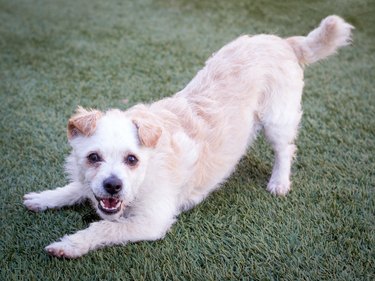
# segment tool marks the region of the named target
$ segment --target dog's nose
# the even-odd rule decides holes
[[[122,188],[122,181],[118,178],[115,176],[110,176],[110,177],[104,180],[103,182],[103,186],[104,188],[109,194],[114,195],[120,192]]]

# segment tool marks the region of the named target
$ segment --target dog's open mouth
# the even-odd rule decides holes
[[[117,198],[112,197],[106,198],[100,198],[96,197],[96,198],[98,202],[98,208],[103,212],[107,214],[114,214],[120,211],[121,207],[122,201]]]

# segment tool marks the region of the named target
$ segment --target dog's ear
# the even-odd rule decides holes
[[[136,127],[138,132],[138,136],[141,143],[143,145],[150,148],[154,148],[157,144],[162,133],[162,129],[149,118],[141,117],[142,118],[137,118],[132,120]]]
[[[96,124],[99,119],[102,115],[102,112],[95,110],[87,110],[81,107],[78,107],[75,114],[70,118],[68,122],[67,135],[69,140],[70,140],[80,135],[88,137],[92,135],[96,128]]]

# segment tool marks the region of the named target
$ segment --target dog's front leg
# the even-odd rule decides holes
[[[53,190],[48,190],[40,192],[35,192],[29,193],[24,196],[24,204],[29,210],[36,211],[43,211],[49,208],[59,208],[64,206],[68,206],[83,201],[86,197],[87,193],[81,183],[77,182],[73,182],[63,187],[57,188]]]
[[[155,217],[146,218],[142,216],[137,217],[133,217],[117,221],[108,221],[104,220],[99,222],[92,223],[88,228],[71,235],[64,236],[60,241],[53,243],[45,248],[45,249],[49,254],[57,257],[72,258],[77,258],[87,253],[92,250],[109,245],[122,244],[129,242],[148,240],[155,240],[163,238],[165,234],[174,222],[174,217],[172,216],[168,218],[162,219]]]

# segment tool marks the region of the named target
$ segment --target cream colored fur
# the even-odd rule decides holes
[[[349,44],[352,26],[336,16],[330,16],[323,20],[318,28],[309,33],[307,37],[298,36],[285,39],[272,35],[242,36],[222,48],[207,61],[204,67],[184,89],[173,96],[148,105],[138,105],[126,111],[112,110],[105,113],[94,110],[87,111],[82,108],[68,121],[68,137],[73,150],[67,161],[67,168],[72,182],[64,187],[37,193],[25,194],[24,204],[31,210],[38,211],[75,204],[88,198],[104,220],[93,223],[86,229],[65,237],[45,248],[51,255],[72,258],[81,256],[94,249],[113,244],[121,244],[133,241],[161,239],[166,233],[180,212],[198,204],[222,183],[232,172],[259,130],[263,129],[275,152],[275,162],[267,190],[276,195],[285,195],[290,189],[290,169],[295,149],[295,141],[301,116],[301,100],[303,85],[303,66],[333,54],[338,48]],[[114,176],[122,183],[122,189],[113,196],[122,205],[112,214],[99,208],[99,202],[111,197],[104,187],[105,180]],[[88,157],[94,152],[99,155],[101,159]],[[139,160],[135,164],[131,162],[133,155]]]

